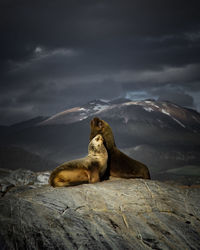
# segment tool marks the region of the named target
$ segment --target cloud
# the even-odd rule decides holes
[[[189,65],[181,68],[165,68],[158,70],[151,70],[119,71],[105,71],[101,73],[91,74],[80,71],[77,74],[71,73],[62,66],[62,62],[69,60],[80,60],[82,53],[77,53],[69,56],[65,50],[48,51],[47,53],[43,48],[40,55],[31,58],[27,61],[13,67],[12,74],[9,72],[9,80],[5,89],[5,85],[1,86],[0,101],[1,108],[0,115],[8,121],[18,121],[28,119],[40,115],[51,115],[70,107],[79,106],[91,100],[100,98],[111,99],[125,96],[134,99],[157,98],[163,100],[168,100],[184,106],[194,107],[193,95],[189,93],[192,89],[196,92],[200,91],[198,80],[199,65]],[[56,63],[57,67],[55,69],[51,63]],[[9,96],[5,90],[9,87]],[[195,103],[198,107],[198,102],[196,97]],[[45,74],[48,69],[52,72]],[[20,76],[23,75],[23,82]],[[11,118],[8,119],[10,113]],[[39,71],[39,77],[37,74]]]
[[[42,72],[48,75],[46,70],[48,69],[49,70],[51,66],[58,66],[56,67],[62,66],[60,67],[66,66],[67,63],[72,60],[72,57],[78,57],[80,53],[81,52],[70,48],[57,48],[53,50],[50,50],[37,46],[34,50],[31,56],[25,60],[17,61],[9,61],[9,68],[8,75],[17,74],[21,75],[28,74],[29,78],[34,73],[36,77],[40,77],[42,74]]]
[[[155,99],[159,101],[169,101],[177,104],[184,107],[194,108],[195,106],[197,109],[198,105],[198,104],[193,96],[185,91],[184,89],[170,86],[171,85],[163,85],[165,86],[160,86],[156,88],[140,91],[130,91],[126,93],[126,98],[134,100],[142,100],[152,98],[150,99]]]
[[[165,87],[154,89],[152,90],[152,94],[158,96],[158,100],[165,101],[170,101],[177,104],[181,106],[190,107],[194,107],[194,101],[193,97],[184,91],[184,89],[180,88],[173,87],[169,86],[170,87],[166,86]]]
[[[182,67],[165,67],[160,70],[136,71],[121,72],[116,77],[119,81],[123,81],[122,85],[127,97],[134,99],[139,99],[152,98],[160,100],[167,100],[178,104],[182,106],[196,108],[200,111],[200,103],[199,99],[200,95],[200,74],[199,76],[200,69],[200,65],[189,65]]]
[[[198,4],[193,1],[189,4],[175,0],[172,5],[168,0],[161,3],[155,0],[153,4],[148,1],[127,1],[125,4],[120,1],[91,1],[87,0],[83,3],[75,1],[64,1],[54,2],[47,0],[43,0],[42,3],[37,3],[33,0],[29,1],[21,0],[20,4],[14,1],[7,1],[3,0],[1,4],[0,12],[1,20],[0,24],[1,31],[4,35],[0,42],[0,48],[3,56],[2,59],[19,60],[23,59],[30,55],[35,48],[39,44],[49,49],[61,47],[74,47],[77,49],[86,49],[98,50],[98,48],[105,49],[109,47],[112,51],[112,47],[128,48],[130,53],[130,48],[136,47],[140,44],[144,46],[146,41],[149,45],[148,48],[152,49],[155,44],[158,49],[166,44],[171,46],[175,45],[179,47],[188,45],[187,41],[177,38],[179,34],[196,34],[199,30],[199,22]],[[167,36],[172,38],[168,40],[161,42],[162,38]],[[152,38],[151,43],[148,39]]]
[[[200,91],[200,83],[199,85],[200,77],[200,64],[191,64],[193,65],[188,65],[181,67],[164,67],[160,69],[156,70],[126,71],[119,72],[115,77],[119,81],[123,81],[123,85],[124,89],[129,90],[136,90],[146,88],[146,89],[159,86],[168,85],[181,86],[188,90],[191,89],[195,89],[196,91]]]
[[[190,97],[194,98],[195,105],[200,105],[198,99],[200,75],[200,35],[200,15],[197,1],[188,2],[175,0],[171,3],[170,1],[152,1],[138,0],[134,1],[128,0],[125,4],[118,0],[98,1],[85,0],[84,2],[71,0],[51,1],[47,0],[39,1],[26,1],[2,0],[0,4],[0,30],[1,34],[0,45],[0,83],[0,115],[5,118],[1,122],[5,123],[21,119],[41,114],[49,115],[61,110],[65,107],[71,107],[88,101],[95,98],[116,98],[120,96],[130,95],[135,98],[154,96],[165,98],[162,94],[161,88],[167,93],[169,98],[178,100],[183,104],[192,105]]]
[[[30,82],[26,86],[26,82],[14,81],[13,80],[10,83],[9,96],[2,92],[0,94],[0,114],[2,121],[6,120],[5,124],[9,124],[11,121],[16,122],[21,121],[40,115],[52,115],[65,109],[66,108],[82,105],[91,100],[100,98],[111,99],[115,96],[118,97],[123,93],[122,90],[121,85],[117,84],[111,79],[106,76],[96,75],[89,76],[59,77],[53,79],[49,78],[42,78],[36,81]],[[19,83],[18,88],[17,89],[15,83]]]

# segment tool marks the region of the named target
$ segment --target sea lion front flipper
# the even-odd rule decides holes
[[[97,168],[93,169],[93,170],[89,172],[90,171],[87,171],[89,183],[95,183],[100,181],[99,172]]]

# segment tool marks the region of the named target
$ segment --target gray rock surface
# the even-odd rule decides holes
[[[49,171],[41,172],[34,172],[29,170],[21,169],[14,170],[14,171],[0,168],[0,196],[4,196],[5,194],[6,193],[12,189],[10,188],[16,187],[29,185],[40,186],[46,184],[48,184],[48,181],[50,173]]]
[[[136,179],[114,179],[94,184],[87,184],[64,188],[54,188],[47,185],[42,186],[32,185],[14,187],[7,192],[0,200],[0,249],[95,249],[200,249],[200,188],[183,188],[165,184],[157,181]]]

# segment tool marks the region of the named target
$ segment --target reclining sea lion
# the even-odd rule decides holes
[[[66,162],[62,164],[55,169],[54,169],[49,178],[49,184],[55,187],[62,187],[76,185],[86,183],[94,183],[100,181],[100,179],[104,174],[106,170],[107,166],[108,153],[103,143],[103,137],[99,134],[94,137],[90,142],[88,148],[88,154],[86,157]]]

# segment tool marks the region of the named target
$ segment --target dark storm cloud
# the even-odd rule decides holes
[[[1,52],[5,59],[22,59],[30,56],[32,52],[39,43],[49,48],[66,47],[70,47],[88,49],[105,49],[109,47],[109,49],[123,49],[123,47],[137,51],[138,42],[146,48],[158,50],[163,48],[166,49],[166,44],[173,47],[178,46],[179,49],[182,46],[186,47],[189,43],[186,34],[195,34],[200,29],[199,24],[199,13],[196,1],[190,1],[190,3],[182,1],[161,1],[155,1],[151,2],[147,1],[86,1],[55,1],[45,0],[41,2],[33,1],[8,1],[4,0],[1,4],[1,30],[4,35],[1,40]],[[144,38],[139,40],[135,38]],[[198,46],[194,40],[193,43]],[[185,33],[185,40],[183,37]]]
[[[2,119],[1,123],[7,123],[17,121],[41,114],[52,114],[61,110],[65,107],[71,107],[85,102],[95,98],[113,98],[142,90],[146,96],[155,96],[172,100],[178,99],[182,105],[193,105],[194,93],[200,92],[200,56],[200,15],[197,1],[144,1],[140,0],[134,1],[97,1],[91,0],[79,1],[59,0],[27,1],[2,0],[0,4],[0,30],[1,34],[0,45],[0,114]],[[165,89],[165,96],[161,93]]]
[[[152,97],[161,100],[168,100],[183,106],[200,108],[199,101],[199,97],[196,95],[194,100],[194,93],[200,93],[200,74],[199,76],[200,69],[200,65],[190,65],[183,67],[177,67],[165,68],[156,71],[152,70],[137,72],[127,72],[120,77],[125,80],[127,76],[127,81],[122,84],[124,91],[128,93],[127,97],[131,98],[131,96],[135,97],[137,100],[137,96],[143,98]]]
[[[194,102],[193,97],[185,92],[184,89],[180,88],[174,88],[170,86],[166,86],[164,87],[155,89],[152,90],[152,94],[157,96],[159,97],[158,100],[165,101],[167,100],[180,105],[183,106],[190,107],[194,107]]]

